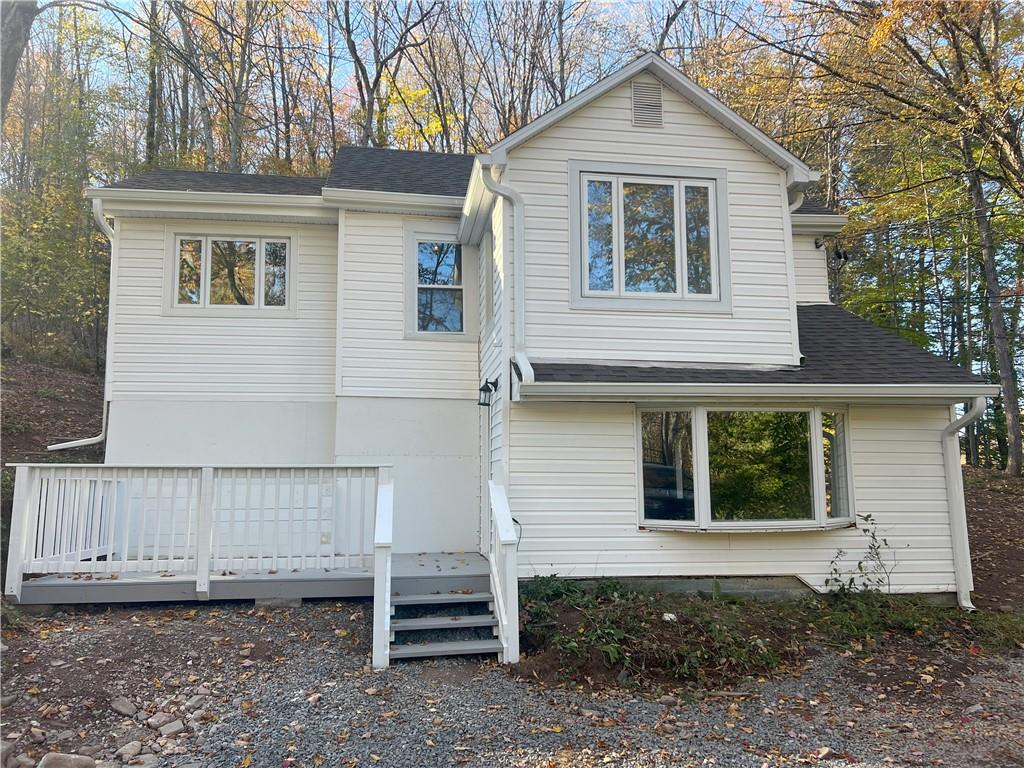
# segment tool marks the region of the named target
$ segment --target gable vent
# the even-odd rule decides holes
[[[648,83],[632,81],[632,125],[639,127],[662,127],[663,123],[662,94],[662,87],[660,83]]]

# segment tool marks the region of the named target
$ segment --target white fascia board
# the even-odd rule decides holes
[[[314,207],[323,206],[323,199],[318,195],[257,194],[250,193],[166,190],[118,189],[90,187],[85,190],[86,198],[99,198],[105,202],[133,202],[212,203],[285,207]]]
[[[486,228],[487,221],[494,195],[487,190],[482,181],[483,165],[490,163],[490,155],[478,155],[475,159],[461,213],[458,235],[459,241],[464,244],[478,245]]]
[[[810,399],[835,401],[870,400],[929,401],[933,402],[954,403],[972,397],[997,395],[1000,387],[989,384],[808,384],[802,385],[778,384],[609,383],[587,382],[536,382],[519,386],[523,400],[544,400],[615,401],[684,399],[706,401],[740,400],[756,402],[761,400]]]
[[[571,114],[645,71],[652,74],[743,140],[756,150],[787,171],[787,183],[791,188],[802,189],[814,184],[820,177],[820,173],[813,170],[797,157],[669,64],[657,54],[648,53],[592,85],[572,98],[495,144],[490,150],[494,163],[501,164],[506,161],[507,153]]]
[[[323,202],[352,210],[404,213],[433,214],[448,217],[459,215],[464,205],[464,196],[435,195],[335,188],[325,187],[322,192]]]
[[[826,214],[795,214],[791,214],[792,232],[802,234],[826,235],[838,233],[848,221],[849,217],[844,215]]]

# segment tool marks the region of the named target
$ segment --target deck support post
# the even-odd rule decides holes
[[[210,596],[211,542],[212,537],[214,497],[213,490],[213,478],[214,472],[212,467],[202,467],[200,475],[199,502],[197,529],[196,572],[196,600],[208,601]]]
[[[373,588],[374,592],[372,652],[372,667],[377,670],[386,669],[390,664],[391,620],[391,584],[394,487],[389,468],[381,467],[378,472],[374,535],[374,575]]]
[[[20,603],[24,561],[26,556],[27,533],[29,528],[28,502],[33,471],[28,467],[18,466],[15,473],[15,483],[7,561],[5,594]]]

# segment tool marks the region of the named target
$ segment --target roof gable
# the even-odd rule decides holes
[[[798,158],[681,73],[656,54],[649,53],[594,84],[556,108],[548,112],[491,147],[491,160],[498,164],[504,163],[507,153],[572,114],[644,72],[652,75],[764,156],[786,171],[788,184],[802,189],[818,179],[819,175]]]

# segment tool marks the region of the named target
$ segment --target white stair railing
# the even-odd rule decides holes
[[[500,640],[502,644],[502,663],[516,663],[519,659],[518,575],[517,549],[518,542],[505,487],[490,480],[488,484],[491,513],[491,523],[489,553],[490,577]]]
[[[7,595],[20,601],[23,578],[27,575],[72,574],[91,580],[115,580],[126,574],[153,574],[195,577],[197,599],[208,599],[211,574],[245,575],[248,571],[283,572],[305,569],[369,569],[373,551],[379,475],[388,470],[374,466],[199,467],[39,464],[17,466],[5,589]]]
[[[372,651],[372,667],[379,670],[389,667],[391,632],[391,571],[392,563],[394,484],[387,470],[382,468],[378,484],[373,535],[374,551],[374,597]]]

